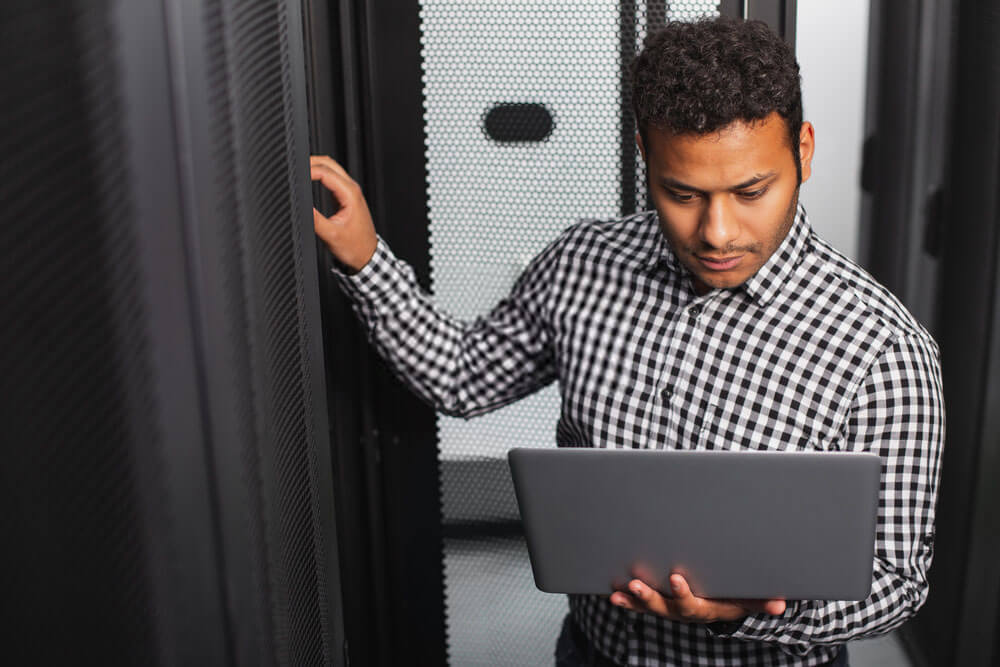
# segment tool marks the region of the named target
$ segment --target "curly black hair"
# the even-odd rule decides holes
[[[632,63],[631,72],[633,110],[640,135],[646,141],[649,126],[675,133],[707,134],[725,127],[737,120],[749,122],[762,119],[775,111],[784,119],[799,181],[801,182],[801,164],[799,152],[799,136],[802,123],[802,106],[799,68],[791,47],[762,22],[717,18],[686,22],[672,22],[647,37],[641,52]]]

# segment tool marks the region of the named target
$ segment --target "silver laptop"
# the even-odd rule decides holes
[[[695,596],[714,598],[861,600],[870,594],[880,475],[880,457],[868,453],[644,450],[567,448],[559,449],[512,449],[508,456],[536,585],[545,592],[609,594],[624,587],[631,578],[639,578],[658,590],[666,591],[669,574],[679,572],[685,576]]]

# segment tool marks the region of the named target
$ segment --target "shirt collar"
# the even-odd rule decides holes
[[[791,228],[778,248],[758,271],[741,286],[749,297],[759,305],[765,305],[774,298],[802,260],[805,254],[811,247],[810,239],[812,232],[804,207],[799,202]],[[689,273],[671,248],[665,237],[656,210],[649,212],[656,232],[647,260],[647,266],[651,269],[660,265],[676,273],[685,274]]]
[[[650,217],[655,234],[647,260],[647,268],[652,269],[663,266],[674,272],[682,273],[685,269],[671,248],[664,235],[657,212],[653,209],[650,213]]]
[[[804,208],[800,203],[798,207],[790,230],[777,249],[758,271],[743,284],[743,288],[749,297],[759,305],[763,306],[770,302],[787,282],[806,254],[811,248],[812,231]]]

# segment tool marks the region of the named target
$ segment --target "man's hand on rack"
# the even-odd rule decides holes
[[[340,206],[339,210],[328,218],[314,208],[314,232],[324,241],[338,261],[356,273],[364,267],[374,254],[377,246],[377,238],[371,215],[360,187],[337,162],[327,156],[310,156],[311,180],[321,182],[331,193]]]

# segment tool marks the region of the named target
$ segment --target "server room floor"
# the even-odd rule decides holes
[[[445,544],[445,572],[450,664],[455,667],[486,665],[521,667],[531,665],[550,665],[556,637],[567,608],[565,596],[542,593],[535,588],[523,539],[498,537],[471,539],[448,539]],[[849,643],[851,667],[910,667],[910,663],[898,638],[893,633],[879,638]]]

